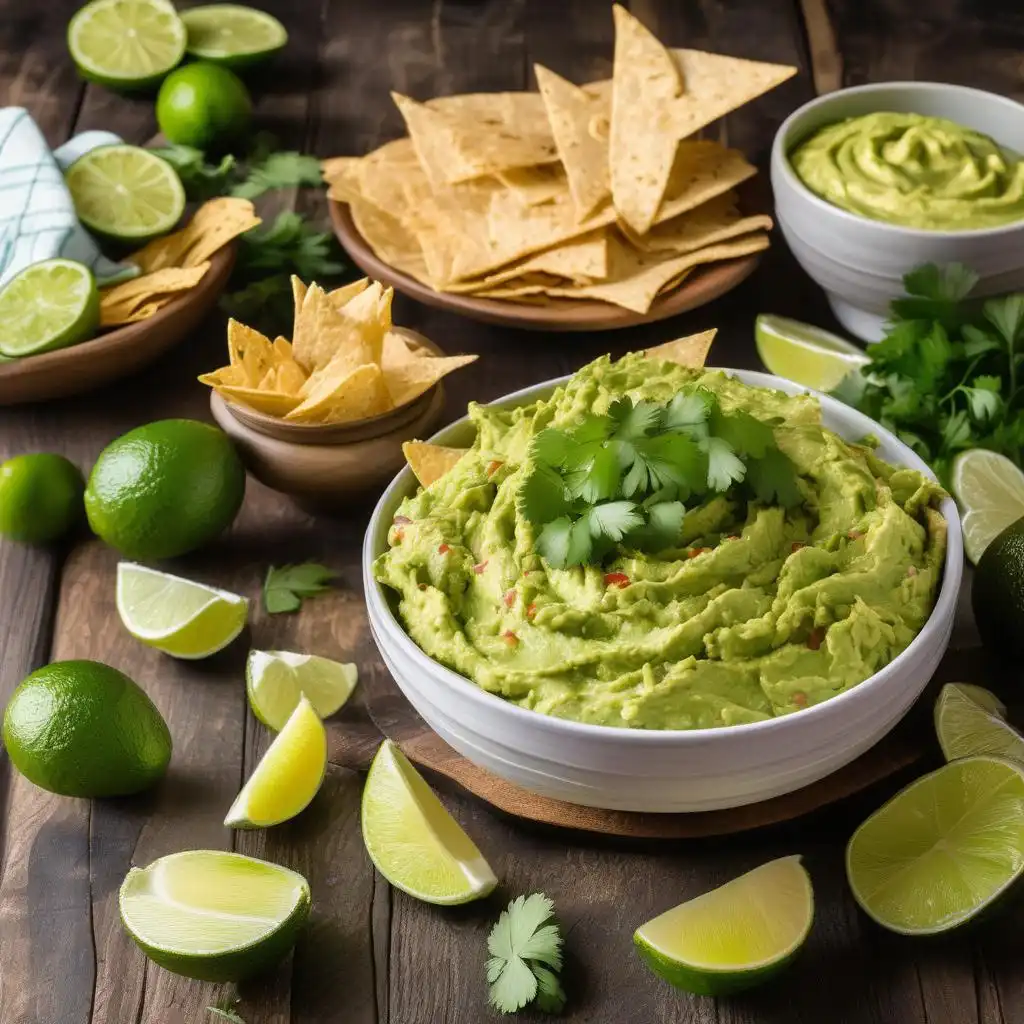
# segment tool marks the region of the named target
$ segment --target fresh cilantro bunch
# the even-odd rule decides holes
[[[793,465],[775,444],[772,426],[741,410],[725,413],[711,390],[695,386],[682,391],[666,404],[632,400],[629,396],[616,399],[605,415],[589,414],[571,430],[545,429],[535,437],[530,451],[534,466],[517,496],[519,511],[538,529],[537,550],[553,568],[602,562],[618,544],[653,552],[675,546],[679,542],[687,501],[727,491],[742,482],[758,500],[793,505],[801,500]]]
[[[884,425],[932,465],[940,479],[948,481],[953,458],[962,450],[979,447],[1002,453],[1019,465],[1024,444],[1024,416],[1022,412],[1024,376],[1024,292],[981,301],[967,298],[979,278],[971,269],[957,263],[942,268],[929,263],[904,276],[907,296],[891,303],[891,317],[884,340],[868,347],[869,364],[846,378],[833,394]]]

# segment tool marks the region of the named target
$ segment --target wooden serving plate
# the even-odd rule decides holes
[[[148,319],[104,332],[94,339],[66,348],[0,364],[0,406],[48,400],[82,393],[134,372],[149,364],[195,329],[216,303],[226,285],[235,261],[235,245],[230,243],[211,256],[209,268],[197,285],[174,298]]]

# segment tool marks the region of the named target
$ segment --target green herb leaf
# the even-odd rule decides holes
[[[795,507],[801,503],[802,495],[797,482],[797,476],[795,467],[789,458],[779,449],[770,449],[761,458],[750,460],[747,464],[747,479],[759,501],[768,504],[779,504],[785,507]]]
[[[707,442],[708,456],[708,469],[707,482],[710,489],[722,492],[726,491],[733,483],[742,481],[746,474],[746,467],[742,460],[737,456],[729,442],[722,437],[710,437]]]
[[[545,560],[555,569],[565,568],[568,564],[569,548],[572,531],[572,522],[567,515],[563,515],[545,525],[538,536],[536,542],[538,551]]]
[[[253,199],[273,189],[320,185],[322,180],[320,161],[314,156],[292,151],[279,151],[266,154],[262,159],[250,163],[246,179],[233,187],[229,194],[240,198]]]
[[[1001,298],[988,300],[983,307],[983,316],[995,326],[1011,351],[1019,341],[1024,340],[1024,294],[1019,293],[1005,296]]]
[[[185,190],[187,198],[192,201],[202,201],[225,194],[237,172],[236,158],[229,154],[224,155],[216,164],[208,163],[203,152],[195,147],[174,144],[163,147],[156,147],[152,151],[173,166]]]
[[[527,520],[535,525],[540,525],[567,515],[571,506],[566,486],[561,476],[548,465],[540,463],[527,478],[517,497],[518,509]]]
[[[263,588],[264,605],[267,612],[273,614],[292,612],[299,610],[303,599],[323,593],[331,589],[333,585],[332,581],[336,575],[333,570],[315,563],[304,563],[299,565],[272,566],[268,569]]]
[[[527,897],[520,896],[511,902],[492,929],[487,941],[489,956],[485,966],[487,980],[490,986],[489,1003],[501,1013],[514,1013],[537,1000],[537,1007],[546,1012],[557,1012],[565,1005],[565,995],[555,972],[561,968],[562,938],[557,924],[552,920],[554,909],[552,901],[541,892]]]
[[[678,546],[685,515],[685,507],[681,501],[671,500],[653,504],[646,508],[647,521],[642,528],[630,534],[628,541],[642,550],[654,553]]]
[[[590,509],[587,515],[591,536],[595,538],[603,536],[615,542],[621,541],[625,535],[643,525],[645,519],[634,503],[629,501],[615,501],[596,505]]]
[[[232,1022],[232,1024],[246,1024],[243,1018],[235,1011],[234,1007],[238,1005],[239,999],[232,1000],[223,1000],[217,1004],[206,1007],[207,1012],[218,1018]]]

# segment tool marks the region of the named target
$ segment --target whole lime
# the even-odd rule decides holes
[[[92,660],[54,662],[33,672],[15,689],[4,714],[3,739],[12,763],[29,781],[51,792],[75,797],[100,797],[133,794],[151,786],[164,774],[172,752],[172,742],[166,723],[152,701],[133,680],[112,667]]]
[[[163,81],[157,97],[156,114],[160,129],[170,142],[192,146],[204,150],[225,148],[227,144],[245,134],[250,122],[252,105],[248,91],[236,74],[221,66],[205,62],[198,62],[176,69]]]
[[[47,543],[61,538],[81,519],[84,482],[81,472],[63,456],[49,453],[32,453],[13,457],[0,465],[0,534],[15,540],[35,544]]]
[[[1024,655],[1024,517],[1008,526],[991,541],[978,562],[974,575],[971,594],[973,612],[979,633],[991,653],[1012,660]]]
[[[192,419],[161,420],[132,430],[109,444],[101,453],[91,473],[85,493],[85,506],[90,526],[99,537],[131,559],[148,560],[169,558],[184,554],[208,542],[230,525],[242,503],[245,485],[245,470],[228,436],[218,428]]]

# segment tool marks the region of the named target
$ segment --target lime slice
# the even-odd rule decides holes
[[[225,819],[225,825],[238,828],[265,827],[281,823],[297,815],[313,800],[324,778],[327,760],[326,731],[311,702],[302,697],[298,705],[262,758],[232,805]]]
[[[977,564],[988,545],[1007,527],[1024,515],[1024,472],[1006,456],[984,449],[972,449],[958,455],[952,464],[952,489],[962,511],[962,524],[965,553],[972,563]]]
[[[999,899],[1024,872],[1024,767],[989,756],[977,756],[951,762],[909,785],[859,827],[848,844],[846,855],[847,874],[855,898],[865,912],[884,928],[903,934],[937,934],[959,926]]]
[[[251,708],[260,722],[275,730],[281,730],[304,694],[322,720],[337,712],[349,698],[357,682],[357,667],[353,664],[341,663],[317,656],[286,652],[252,650],[248,657],[246,671],[247,692]]]
[[[934,711],[936,732],[943,754],[947,761],[983,754],[1003,758],[1024,766],[1024,737],[1005,721],[1005,709],[995,695],[978,687],[970,687],[959,684],[945,684],[937,700]]]
[[[172,656],[185,659],[198,659],[208,657],[230,644],[245,627],[249,601],[244,597],[132,563],[120,562],[117,568],[116,604],[122,623],[135,638]]]
[[[841,337],[810,324],[770,314],[761,314],[755,320],[755,341],[760,358],[770,372],[816,390],[828,391],[838,386],[848,373],[871,361],[862,349]]]
[[[390,740],[385,740],[374,757],[362,795],[361,820],[364,843],[373,863],[390,884],[423,901],[444,905],[462,904],[487,895],[496,887],[497,879],[479,850],[441,803],[409,761]]]
[[[144,89],[155,84],[182,60],[185,53],[187,33],[184,25],[168,0],[92,0],[73,15],[67,30],[67,41],[71,55],[83,77],[109,87],[128,91]]]
[[[77,159],[67,171],[65,177],[79,219],[85,227],[103,237],[122,243],[140,244],[173,229],[181,218],[185,205],[185,193],[181,182],[171,165],[150,151],[129,145],[110,145],[96,148]]]
[[[0,323],[4,324],[0,337],[0,353],[7,358],[17,358],[70,346],[91,338],[98,328],[100,316],[99,295],[92,273],[83,264],[63,259],[52,259],[31,265],[12,278],[0,291]]]
[[[214,4],[193,8],[182,13],[181,18],[187,30],[187,52],[194,57],[232,67],[247,66],[268,58],[286,45],[289,36],[281,22],[268,13],[238,4]]]
[[[119,909],[125,929],[148,957],[165,969],[192,978],[217,982],[232,982],[267,970],[288,953],[308,916],[311,904],[309,884],[302,875],[280,866],[231,852],[196,850],[167,855],[143,869],[133,867],[124,880],[119,893]]]
[[[634,942],[642,959],[656,974],[680,989],[703,995],[724,995],[752,987],[772,977],[797,954],[807,937],[813,921],[814,907],[811,881],[798,856],[788,856],[763,865],[711,891],[678,906],[642,925],[634,934]]]

